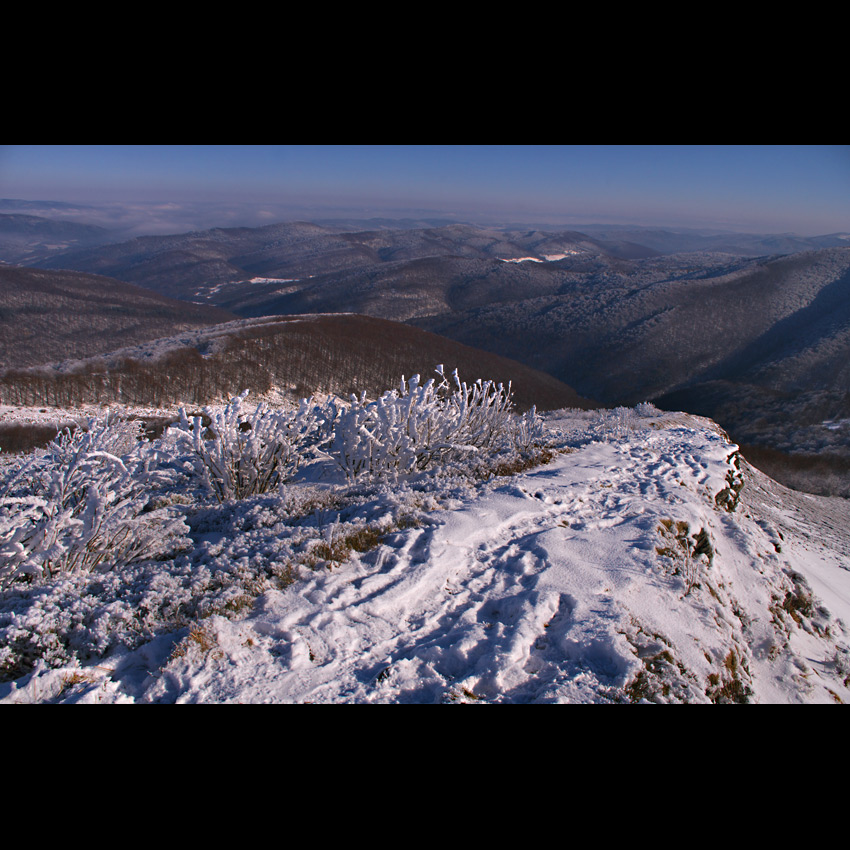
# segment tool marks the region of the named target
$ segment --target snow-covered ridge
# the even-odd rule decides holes
[[[723,432],[707,419],[647,410],[596,414],[565,411],[545,423],[553,461],[521,473],[480,481],[445,469],[435,474],[352,486],[332,477],[323,463],[311,467],[283,493],[203,508],[190,519],[193,550],[158,564],[155,581],[140,568],[125,578],[124,597],[92,601],[92,581],[69,581],[26,612],[7,594],[0,616],[7,641],[17,628],[48,631],[45,612],[58,609],[103,639],[120,623],[143,625],[182,605],[191,615],[182,626],[130,647],[112,645],[103,657],[38,666],[34,673],[0,687],[3,702],[205,702],[348,703],[847,702],[850,671],[847,626],[850,609],[850,546],[847,502],[794,494],[747,466]],[[260,583],[267,567],[290,564],[285,581]],[[119,578],[109,573],[97,579],[102,594]],[[371,542],[360,551],[351,541],[371,530]],[[207,604],[191,595],[200,586],[208,587]]]

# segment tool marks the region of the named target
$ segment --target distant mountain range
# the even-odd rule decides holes
[[[774,234],[770,235],[686,230],[671,230],[647,228],[616,227],[597,225],[590,225],[577,228],[593,238],[605,242],[631,242],[639,244],[660,254],[669,254],[689,252],[716,252],[755,256],[786,254],[831,247],[850,247],[850,233],[839,233],[810,237],[801,237],[794,234]]]
[[[21,214],[0,214],[0,263],[11,264],[26,264],[69,248],[94,245],[99,246],[110,240],[110,232],[104,228],[72,221],[56,220],[37,216]]]
[[[45,247],[31,265],[107,275],[181,301],[214,306],[244,318],[346,312],[411,324],[475,348],[488,350],[549,374],[583,395],[611,406],[648,400],[714,417],[739,440],[790,453],[850,457],[850,237],[843,233],[809,238],[595,226],[559,231],[482,228],[466,224],[429,226],[429,222],[410,221],[395,229],[386,221],[361,222],[346,220],[320,224],[303,222],[139,238],[115,244],[83,245],[61,250]]]
[[[850,245],[846,235],[807,238],[737,234],[711,234],[637,229],[591,228],[585,231],[501,230],[464,224],[415,227],[416,222],[407,222],[405,227],[390,230],[384,220],[360,222],[361,228],[346,230],[358,221],[325,223],[294,222],[257,228],[224,228],[165,236],[144,236],[115,244],[102,233],[103,245],[87,244],[85,239],[65,250],[35,242],[27,255],[29,265],[56,269],[61,268],[101,274],[150,288],[172,297],[215,303],[240,299],[253,280],[270,280],[264,293],[268,301],[285,282],[297,282],[359,270],[367,274],[388,273],[404,264],[429,259],[548,262],[600,259],[637,260],[686,252],[711,252],[747,256],[760,256]],[[20,263],[4,247],[0,237],[0,260]]]

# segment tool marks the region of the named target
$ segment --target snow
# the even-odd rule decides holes
[[[580,255],[584,253],[581,249],[565,249],[561,252],[557,253],[544,254],[543,258],[532,256],[521,257],[517,258],[503,259],[503,262],[517,264],[527,262],[543,263],[544,262],[555,262],[564,259],[568,257]]]
[[[219,293],[225,289],[238,287],[246,284],[251,285],[260,285],[283,284],[296,283],[298,279],[288,279],[274,278],[256,277],[249,280],[237,281],[228,281],[215,285],[209,285],[195,291],[195,296],[204,296],[209,297]]]
[[[850,545],[847,502],[790,492],[736,459],[736,448],[713,422],[684,414],[624,417],[618,429],[602,430],[586,413],[565,411],[545,422],[555,459],[522,473],[480,481],[439,474],[354,487],[317,463],[280,496],[265,496],[208,509],[207,521],[193,523],[194,552],[159,577],[161,599],[231,570],[285,562],[309,534],[305,523],[295,530],[283,505],[315,501],[312,551],[366,525],[383,529],[378,544],[298,571],[294,580],[264,587],[245,605],[211,604],[179,628],[158,630],[137,646],[110,646],[103,655],[61,663],[37,662],[33,672],[0,686],[0,703],[275,703],[450,704],[679,702],[828,703],[849,701]],[[129,616],[117,601],[97,616],[116,621]],[[716,496],[743,482],[739,500],[725,505]],[[34,613],[13,615],[40,629]]]
[[[584,253],[582,250],[574,249],[570,249],[559,253],[545,255],[546,261],[551,262],[559,261],[568,257],[580,255]]]
[[[65,427],[70,423],[80,423],[85,424],[91,417],[101,417],[109,412],[110,407],[106,405],[90,405],[81,408],[41,407],[23,407],[0,404],[0,425],[48,425],[60,428]],[[147,407],[136,407],[130,412],[140,418],[172,415],[176,413],[176,409],[171,409]],[[113,405],[114,410],[119,406]]]

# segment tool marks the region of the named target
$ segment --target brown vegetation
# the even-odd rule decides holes
[[[513,385],[515,406],[521,410],[536,405],[540,409],[593,406],[558,380],[514,362],[405,325],[353,314],[303,317],[282,317],[239,324],[219,335],[211,352],[185,346],[173,349],[156,360],[137,360],[130,357],[89,359],[68,370],[43,369],[9,370],[0,375],[0,402],[20,406],[42,405],[72,407],[90,403],[118,403],[127,405],[168,406],[176,403],[200,405],[239,394],[246,388],[261,394],[276,386],[290,391],[294,397],[306,397],[316,392],[375,396],[416,372],[430,379],[437,364],[444,364],[449,375],[456,367],[464,379],[473,380],[482,377]]]

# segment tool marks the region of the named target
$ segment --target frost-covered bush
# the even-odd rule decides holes
[[[634,427],[635,417],[635,409],[624,407],[618,407],[614,409],[604,409],[597,412],[596,418],[592,429],[600,439],[624,439]]]
[[[534,412],[521,419],[514,415],[509,387],[489,381],[478,381],[473,384],[462,382],[455,371],[450,382],[440,365],[436,370],[440,377],[423,383],[419,375],[415,375],[408,381],[402,378],[399,388],[387,392],[376,401],[368,402],[364,396],[352,397],[350,406],[337,416],[329,453],[351,480],[363,473],[373,475],[396,474],[428,469],[440,462],[486,451],[496,451],[514,444],[514,440],[530,443],[543,426]]]
[[[519,451],[526,453],[541,445],[544,441],[545,435],[544,421],[537,413],[536,406],[520,416],[514,418],[511,424],[511,438],[515,448]]]
[[[205,408],[204,413],[211,423],[205,427],[202,417],[188,418],[184,410],[180,410],[180,421],[167,432],[179,450],[187,451],[197,473],[220,502],[263,494],[274,490],[287,481],[297,472],[309,449],[323,442],[332,423],[336,411],[331,407],[321,407],[304,401],[295,413],[273,410],[261,403],[251,413],[244,410],[247,390],[221,410]]]
[[[642,403],[633,408],[621,407],[596,411],[591,431],[594,438],[602,440],[619,440],[627,438],[631,433],[639,431],[645,434],[647,429],[646,424],[639,421],[660,415],[661,411],[648,403]]]
[[[641,402],[634,409],[636,416],[640,418],[650,418],[660,416],[663,412],[650,402]]]
[[[158,481],[154,452],[149,444],[138,441],[138,429],[126,422],[90,419],[87,428],[62,432],[46,451],[19,463],[0,485],[0,589],[20,578],[49,579],[66,572],[113,569],[155,555],[189,530],[180,518],[165,510],[149,510],[149,491]]]
[[[643,402],[632,408],[622,406],[615,408],[595,411],[591,431],[594,438],[604,440],[617,440],[624,439],[634,432],[641,432],[645,435],[650,425],[641,421],[661,416],[663,412],[650,402]]]

